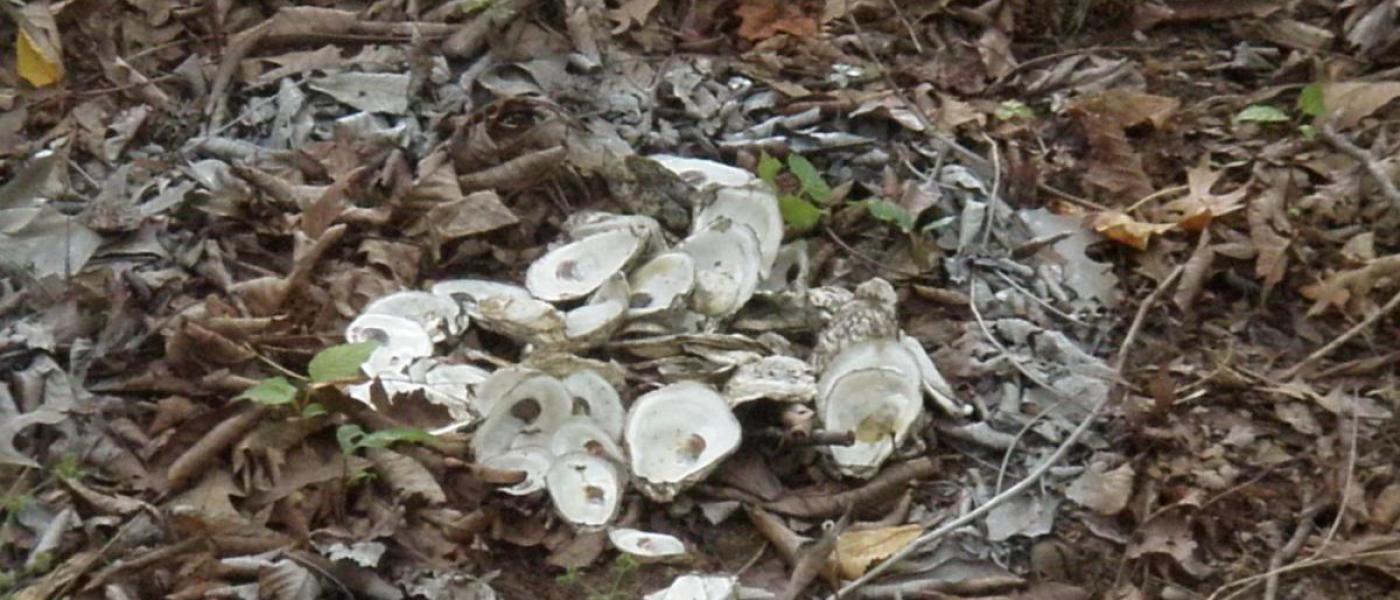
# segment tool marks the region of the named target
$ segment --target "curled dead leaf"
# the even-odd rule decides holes
[[[1161,234],[1174,228],[1173,224],[1151,223],[1146,223],[1138,221],[1125,213],[1117,211],[1104,211],[1091,216],[1089,225],[1095,231],[1107,238],[1114,241],[1141,251],[1147,250],[1152,236]]]
[[[852,580],[864,575],[871,565],[887,558],[907,546],[921,534],[923,529],[919,524],[908,524],[899,526],[846,532],[838,538],[835,549],[830,559],[830,567],[835,569],[843,579]]]

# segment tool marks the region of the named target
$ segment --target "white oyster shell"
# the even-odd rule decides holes
[[[525,479],[515,485],[499,488],[500,492],[516,496],[532,494],[544,488],[546,484],[546,474],[555,461],[554,455],[547,449],[537,446],[526,446],[512,449],[480,461],[481,465],[489,468],[510,471],[521,471],[525,473]]]
[[[550,451],[557,455],[561,455],[577,452],[583,452],[603,457],[620,463],[625,462],[625,456],[620,446],[593,420],[585,416],[575,416],[565,421],[554,434],[550,446]]]
[[[679,577],[667,588],[646,595],[643,600],[736,600],[738,596],[738,586],[734,577],[726,575],[710,575],[688,574]]]
[[[783,238],[784,224],[779,207],[777,196],[764,183],[756,183],[745,187],[720,189],[716,194],[714,200],[701,210],[695,221],[694,231],[699,231],[718,227],[724,221],[745,225],[754,232],[759,243],[760,254],[759,273],[760,278],[766,278],[769,274],[777,256]]]
[[[629,297],[629,289],[625,276],[621,273],[613,273],[596,291],[585,304],[567,312],[564,317],[564,333],[570,347],[578,349],[590,347],[607,341],[623,323],[627,312]]]
[[[491,296],[478,303],[479,316],[475,318],[482,327],[509,337],[518,342],[551,346],[564,344],[566,340],[565,331],[566,315],[549,303],[531,297]]]
[[[361,314],[383,314],[406,318],[419,324],[430,336],[433,342],[443,341],[447,336],[460,334],[467,327],[469,320],[458,303],[447,297],[420,291],[400,291],[377,299],[367,305]]]
[[[598,425],[614,441],[620,441],[626,414],[618,392],[603,376],[591,369],[584,369],[565,376],[561,381],[571,397],[572,414],[576,416],[586,416]]]
[[[525,300],[534,300],[527,289],[517,285],[480,279],[458,279],[438,282],[431,287],[431,294],[451,299],[462,307],[463,311],[473,319],[481,317],[479,304],[487,298],[500,296]]]
[[[472,437],[471,447],[479,461],[514,448],[533,445],[546,447],[554,434],[570,414],[571,399],[561,383],[552,377],[542,374],[533,374],[523,377],[493,400],[490,412]]]
[[[554,455],[547,449],[536,446],[522,446],[522,448],[513,448],[483,461],[481,466],[506,471],[524,471],[526,478],[519,483],[497,490],[515,497],[522,497],[545,489],[545,477],[554,462]]]
[[[689,255],[682,252],[668,252],[656,256],[632,272],[629,278],[631,292],[627,317],[632,318],[644,317],[673,310],[680,307],[695,285],[695,267],[693,259]]]
[[[727,222],[696,232],[685,239],[676,249],[691,256],[695,267],[695,288],[690,298],[690,305],[695,311],[707,316],[718,317],[728,316],[739,310],[753,295],[760,279],[761,259],[759,241],[752,229],[746,225]]]
[[[613,528],[608,533],[609,540],[619,550],[644,562],[668,561],[682,559],[688,556],[684,542],[674,536],[628,528]]]
[[[737,449],[741,440],[741,426],[723,397],[709,386],[696,382],[680,382],[666,386],[638,397],[629,412],[623,434],[633,475],[639,480],[638,485],[647,496],[659,502],[669,502],[683,489],[703,479],[725,458]]]
[[[790,356],[774,355],[740,365],[725,385],[724,394],[732,406],[759,399],[766,399],[785,402],[810,402],[817,393],[816,379],[807,362]]]
[[[923,414],[920,372],[915,360],[901,343],[895,340],[880,339],[853,344],[835,357],[818,384],[817,413],[827,431],[854,431],[855,443],[849,446],[833,446],[830,450],[833,461],[841,472],[850,476],[866,478],[873,476],[886,459],[905,441],[912,427]]]
[[[662,229],[660,225],[654,218],[643,215],[622,215],[598,211],[582,211],[569,216],[561,227],[571,239],[577,240],[599,234],[620,230],[629,231],[646,242],[652,249],[663,240]]]
[[[415,321],[403,317],[384,314],[366,314],[358,317],[347,326],[345,337],[351,343],[373,341],[379,344],[360,368],[369,377],[381,375],[401,375],[414,360],[431,356],[435,347],[427,331]]]
[[[562,518],[581,528],[595,528],[605,526],[615,518],[619,510],[624,489],[624,476],[613,461],[587,453],[577,452],[557,457],[546,475],[546,486],[556,510]]]
[[[746,185],[758,180],[755,175],[743,169],[714,161],[663,154],[654,154],[646,157],[671,171],[688,183],[702,189],[709,187],[734,187]]]
[[[538,299],[554,302],[581,298],[590,294],[612,276],[620,272],[636,257],[643,246],[644,239],[628,229],[617,229],[590,236],[554,249],[532,263],[526,272],[525,286]]]

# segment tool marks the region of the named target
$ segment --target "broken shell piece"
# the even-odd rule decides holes
[[[755,175],[743,169],[708,160],[662,154],[656,154],[645,157],[664,167],[688,183],[702,189],[709,186],[728,187],[744,186],[757,180]]]
[[[649,497],[659,502],[669,502],[683,489],[701,480],[740,445],[741,427],[725,399],[709,386],[696,382],[678,382],[645,394],[637,399],[629,412],[624,432],[624,437],[633,475],[639,479],[639,487]]]
[[[738,588],[735,578],[725,575],[708,575],[688,574],[677,577],[669,587],[662,590],[645,595],[644,600],[736,600],[738,596]]]
[[[443,341],[447,336],[460,334],[468,326],[468,317],[464,314],[460,305],[446,297],[422,291],[401,291],[380,298],[368,304],[360,314],[383,314],[406,318],[417,323],[428,333],[434,342]]]
[[[556,458],[548,449],[536,446],[526,446],[513,449],[480,461],[481,466],[508,471],[521,471],[525,473],[525,479],[515,485],[499,488],[500,492],[516,496],[532,494],[544,488],[546,484],[546,475]]]
[[[669,252],[658,255],[631,273],[629,280],[631,291],[627,316],[631,318],[645,317],[679,308],[695,285],[695,265],[690,255],[680,252]]]
[[[622,215],[598,211],[583,211],[569,216],[561,227],[571,239],[578,240],[598,234],[621,230],[629,231],[646,242],[653,249],[664,241],[660,224],[654,218],[643,215]]]
[[[431,287],[431,294],[454,300],[472,319],[481,317],[479,304],[487,298],[500,296],[525,300],[534,300],[528,290],[520,286],[493,281],[477,279],[442,280]]]
[[[785,402],[810,402],[816,395],[817,389],[815,376],[806,362],[789,356],[774,355],[740,365],[733,375],[725,384],[724,393],[732,406],[759,399],[766,399]]]
[[[623,324],[628,305],[629,288],[625,277],[621,272],[612,274],[596,291],[587,303],[567,312],[564,317],[564,332],[570,346],[576,349],[591,347],[604,342],[611,338],[613,333]]]
[[[899,340],[914,360],[919,370],[921,381],[925,392],[934,399],[937,404],[950,415],[957,416],[966,416],[972,414],[973,406],[958,401],[951,387],[939,371],[924,347],[915,338],[901,334]]]
[[[695,267],[695,288],[690,298],[690,305],[695,311],[707,316],[720,317],[731,315],[744,305],[754,293],[760,278],[761,258],[758,238],[747,225],[726,222],[690,235],[676,249],[691,256]]]
[[[547,446],[554,434],[569,415],[571,402],[568,393],[556,379],[542,374],[536,374],[522,379],[495,399],[490,412],[472,438],[471,445],[477,460],[481,461],[511,449],[530,445]]]
[[[673,561],[686,558],[688,554],[684,543],[676,537],[660,533],[648,532],[627,528],[614,528],[608,532],[609,539],[616,548],[644,563],[664,561]]]
[[[586,416],[598,425],[614,442],[621,439],[626,414],[618,392],[603,376],[591,369],[583,369],[565,377],[560,381],[571,396],[571,413],[575,416]]]
[[[579,527],[592,528],[605,526],[618,514],[624,487],[623,475],[613,461],[586,453],[579,452],[558,456],[546,476],[546,486],[557,512],[566,520]]]
[[[643,245],[643,239],[628,229],[619,229],[590,236],[554,249],[532,263],[526,274],[525,287],[537,298],[553,302],[582,298],[595,290],[613,275],[620,272],[637,256]]]
[[[419,361],[430,365],[420,375],[416,372],[419,368],[419,362],[409,367],[410,377],[416,381],[422,380],[426,396],[429,401],[447,408],[450,415],[460,426],[464,426],[478,416],[471,388],[481,384],[489,377],[489,373],[483,369],[471,365],[457,364],[444,364],[433,361]]]
[[[583,452],[615,461],[620,463],[625,462],[625,456],[618,444],[593,420],[585,416],[576,416],[565,421],[554,434],[549,448],[556,456],[576,452]]]
[[[370,378],[382,374],[401,374],[414,360],[430,356],[434,349],[432,340],[426,330],[414,321],[403,317],[384,314],[365,314],[357,318],[347,327],[345,337],[349,343],[372,341],[379,344],[360,368]]]
[[[777,196],[762,183],[744,187],[722,189],[717,192],[713,201],[700,212],[695,221],[695,231],[712,228],[724,221],[745,225],[755,233],[760,249],[759,276],[764,279],[768,276],[775,261],[783,238],[784,224],[779,208]]]
[[[804,294],[808,288],[810,261],[805,240],[801,239],[780,247],[768,275],[758,288],[758,292],[772,294],[783,293]]]

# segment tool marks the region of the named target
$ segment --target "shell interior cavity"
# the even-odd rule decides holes
[[[687,551],[683,542],[674,536],[628,528],[613,528],[608,533],[609,541],[618,549],[643,561],[668,560],[687,556]]]
[[[361,314],[383,314],[406,318],[419,324],[430,336],[434,342],[443,341],[447,336],[460,334],[467,326],[469,321],[461,306],[450,298],[422,291],[401,291],[377,299],[366,306]]]
[[[378,345],[360,369],[369,377],[392,373],[402,373],[414,360],[431,356],[435,346],[428,332],[418,323],[408,318],[386,314],[364,314],[352,321],[346,330],[345,337],[349,343],[359,343],[373,341]]]

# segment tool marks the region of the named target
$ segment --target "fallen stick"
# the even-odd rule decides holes
[[[836,600],[849,594],[884,573],[922,548],[958,529],[972,523],[998,506],[1032,487],[1054,465],[1064,458],[1093,424],[1114,395],[1113,391],[1121,390],[1122,373],[1131,347],[1151,307],[1183,272],[1183,266],[1177,266],[1142,303],[1120,347],[1115,363],[1116,377],[1112,385],[1112,391],[1097,402],[1086,417],[1055,451],[1022,480],[980,506],[934,530],[924,534],[835,593],[827,600]]]
[[[1324,124],[1319,131],[1319,135],[1338,150],[1360,162],[1371,177],[1376,180],[1382,193],[1395,209],[1400,210],[1400,191],[1376,158],[1367,150],[1360,147],[1350,140],[1336,131],[1331,124]]]
[[[1373,313],[1333,340],[1317,350],[1290,368],[1279,374],[1277,378],[1280,381],[1285,381],[1294,377],[1306,367],[1329,354],[1351,339],[1400,306],[1400,291],[1396,292],[1379,310]]]

